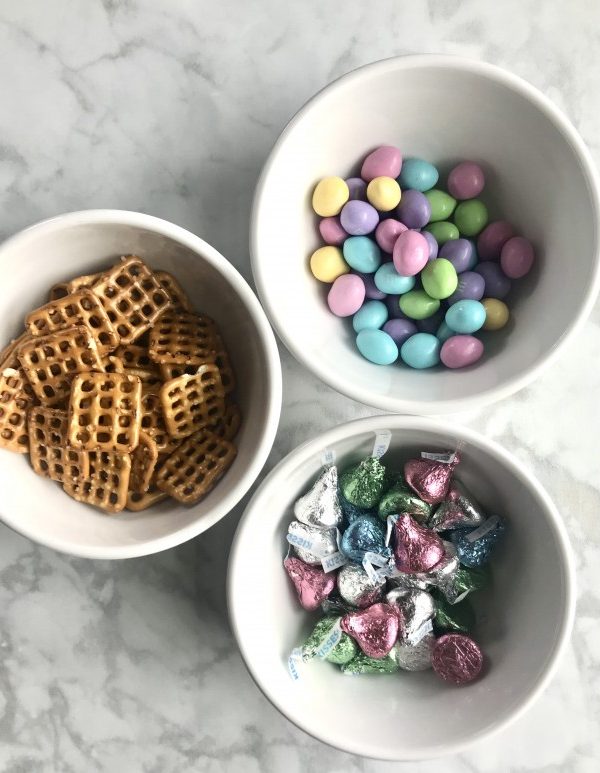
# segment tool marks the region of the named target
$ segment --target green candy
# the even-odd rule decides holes
[[[466,237],[470,237],[478,235],[486,225],[488,221],[488,212],[484,203],[477,199],[472,199],[460,203],[456,208],[454,215],[454,221],[461,235]]]
[[[355,466],[349,468],[342,473],[339,484],[343,495],[347,501],[359,508],[370,509],[377,505],[384,489],[386,474],[386,469],[376,457],[368,457]]]
[[[379,517],[385,520],[388,515],[396,514],[407,513],[414,517],[419,523],[424,524],[428,521],[431,513],[431,506],[420,499],[416,495],[413,491],[409,489],[403,481],[396,481],[383,496],[379,504],[378,513]]]
[[[423,290],[412,290],[400,296],[399,305],[402,312],[408,317],[412,319],[421,320],[430,317],[438,311],[440,304],[439,300],[431,297]]]
[[[453,631],[467,634],[472,630],[475,624],[475,614],[471,605],[467,599],[451,605],[439,592],[433,591],[432,594],[435,601],[436,611],[434,619],[434,624],[441,632]]]
[[[451,584],[447,587],[442,587],[446,599],[452,604],[457,603],[457,599],[461,600],[471,593],[485,588],[491,583],[491,574],[489,566],[477,568],[469,568],[461,565],[453,577]]]
[[[430,223],[447,220],[455,210],[457,202],[450,194],[438,189],[431,189],[424,194],[428,200],[431,208]]]
[[[439,258],[427,263],[421,273],[421,280],[424,289],[429,296],[436,299],[443,299],[447,298],[454,293],[458,285],[458,276],[455,267],[449,260],[443,258]]]
[[[333,616],[326,616],[319,621],[302,647],[302,656],[305,661],[316,657],[319,650],[340,618]],[[347,663],[355,657],[358,651],[358,646],[354,640],[347,634],[342,632],[340,640],[332,649],[324,659],[329,662],[341,665]]]
[[[361,674],[387,674],[399,672],[400,668],[393,658],[389,655],[381,659],[377,659],[371,658],[361,652],[355,658],[341,667],[343,673],[352,675]]]
[[[440,222],[434,222],[426,226],[424,230],[432,234],[440,247],[447,242],[453,240],[458,239],[460,235],[457,226],[450,222],[446,221],[442,221]]]

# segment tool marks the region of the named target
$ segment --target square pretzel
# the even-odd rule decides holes
[[[27,411],[33,404],[32,396],[26,392],[26,378],[21,370],[8,367],[4,367],[0,372],[0,447],[16,453],[27,453],[29,449],[29,438],[27,428]]]
[[[214,422],[225,413],[224,391],[222,386],[219,369],[215,364],[201,365],[194,375],[182,375],[165,383],[160,390],[160,396],[166,428],[170,435],[175,438],[184,438]]]
[[[32,337],[19,348],[18,358],[35,394],[43,405],[54,406],[68,399],[73,378],[76,374],[92,370],[102,371],[103,367],[95,340],[86,326],[76,326],[67,329],[56,331],[45,336]]]
[[[124,454],[132,451],[138,446],[141,410],[141,383],[138,377],[125,374],[91,372],[77,375],[73,381],[69,404],[69,416],[68,441],[73,448],[89,451],[95,450],[114,451]]]
[[[130,490],[127,495],[126,505],[126,509],[133,512],[138,512],[143,511],[168,498],[168,494],[165,493],[154,487],[151,487],[147,492],[141,493]]]
[[[208,427],[208,429],[226,440],[230,441],[234,439],[238,432],[241,425],[241,413],[237,403],[227,401],[225,407],[225,411],[223,416],[219,417],[216,422]]]
[[[187,312],[193,312],[193,308],[190,301],[182,287],[173,275],[166,271],[160,270],[156,270],[154,273],[156,277],[169,296],[172,302],[174,308],[177,308]]]
[[[123,371],[132,375],[137,375],[144,383],[156,383],[162,381],[162,376],[157,365],[149,356],[147,347],[135,344],[120,345],[115,351],[115,355],[121,360],[123,367]]]
[[[104,273],[93,285],[92,290],[100,299],[123,344],[131,343],[153,325],[159,315],[172,304],[169,296],[156,278],[139,257],[129,256],[121,259],[119,263]]]
[[[183,441],[165,462],[156,476],[157,487],[178,501],[188,504],[196,503],[206,496],[229,468],[233,462],[237,453],[236,447],[231,443],[206,430],[201,430]]]
[[[140,429],[148,433],[152,438],[156,444],[160,454],[168,454],[172,453],[181,441],[170,437],[166,427],[160,399],[160,385],[154,385],[142,384],[141,411],[141,416]]]
[[[140,431],[139,436],[139,443],[135,450],[131,453],[131,459],[132,463],[129,487],[129,491],[142,494],[148,491],[151,483],[154,472],[158,459],[158,449],[155,442],[147,433]]]
[[[51,286],[48,295],[48,301],[50,302],[58,300],[67,296],[69,292],[67,283],[63,282],[59,282]]]
[[[184,312],[179,312],[169,309],[160,315],[154,326],[150,331],[149,354],[154,361],[160,364],[201,365],[213,361],[218,346],[217,329],[213,319],[204,315],[197,315]]]
[[[215,349],[210,353],[209,357],[203,364],[215,363],[219,369],[222,383],[225,394],[229,394],[234,390],[236,385],[234,372],[226,349],[220,336],[217,334],[215,337]],[[161,363],[159,367],[163,381],[168,381],[185,374],[192,375],[196,372],[198,366],[194,364]]]
[[[66,493],[77,501],[95,506],[107,512],[116,513],[124,509],[126,505],[131,468],[131,457],[127,454],[122,454],[112,451],[96,451],[89,454],[90,462],[90,475],[85,479],[69,480],[64,482],[63,489]]]
[[[119,343],[119,338],[98,296],[88,290],[83,289],[60,299],[50,302],[28,314],[25,320],[26,325],[30,333],[34,336],[46,335],[55,331],[78,325],[83,325],[88,327],[97,345],[98,351],[103,354],[116,348]]]
[[[82,289],[89,289],[99,280],[102,275],[102,272],[98,272],[93,274],[77,276],[66,283],[66,289],[68,294],[76,292]]]
[[[86,452],[74,450],[68,446],[67,437],[68,416],[66,411],[41,406],[37,406],[30,409],[28,413],[28,428],[30,448],[30,456],[33,468],[38,475],[63,483],[70,480],[86,479],[89,474],[89,456]]]
[[[16,338],[11,340],[0,352],[0,372],[6,368],[18,369],[20,365],[17,357],[18,351],[25,342],[31,339],[31,335],[27,332],[23,332]]]

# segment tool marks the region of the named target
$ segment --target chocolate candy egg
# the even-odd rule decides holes
[[[452,633],[443,635],[436,641],[432,654],[432,663],[434,671],[442,678],[457,685],[465,684],[475,679],[481,671],[483,663],[483,655],[480,648],[475,641],[466,635]]]
[[[363,567],[357,564],[350,563],[342,567],[339,572],[337,578],[338,591],[343,600],[354,607],[363,608],[368,607],[377,602],[381,601],[385,584],[385,578],[376,583],[370,579]]]
[[[421,232],[428,243],[429,247],[429,260],[433,260],[437,258],[439,249],[438,247],[438,243],[432,233],[425,230]]]
[[[483,327],[486,317],[485,307],[478,301],[467,299],[458,301],[450,306],[447,311],[445,317],[445,321],[448,326],[457,333],[466,334],[474,333]]]
[[[381,263],[381,252],[378,246],[373,240],[366,236],[351,236],[345,240],[342,251],[345,262],[354,270],[365,273],[372,273],[376,271]]]
[[[382,330],[364,329],[359,332],[356,339],[356,345],[363,357],[373,363],[379,365],[387,365],[391,364],[397,360],[399,355],[398,348],[392,337]]]
[[[340,543],[340,549],[350,560],[361,563],[367,552],[382,554],[388,552],[385,543],[385,528],[379,519],[374,516],[363,516],[354,520],[343,533]]]
[[[318,567],[311,566],[294,557],[289,557],[284,560],[284,567],[295,587],[301,606],[308,611],[316,610],[334,589],[336,581],[333,573],[328,574]]]
[[[342,630],[353,637],[363,652],[370,657],[377,659],[384,658],[391,650],[395,643],[398,636],[400,625],[399,614],[396,608],[384,603],[377,603],[365,609],[350,613],[343,617],[341,623]]]
[[[370,234],[374,231],[379,221],[379,215],[376,209],[372,205],[367,202],[359,200],[349,200],[343,207],[340,214],[340,222],[342,227],[348,234],[358,236]]]
[[[400,308],[400,304],[399,304],[401,296],[397,295],[389,295],[385,300],[388,310],[390,319],[409,319]]]
[[[458,204],[454,213],[454,222],[462,236],[472,237],[478,235],[486,225],[488,221],[488,212],[484,203],[477,199],[472,199]]]
[[[386,468],[376,457],[368,457],[359,463],[348,468],[340,475],[340,487],[343,495],[348,502],[358,507],[366,509],[374,508],[378,503],[384,488],[386,477]]]
[[[441,221],[437,222],[432,222],[427,225],[424,230],[432,235],[440,247],[449,241],[458,239],[460,235],[458,228],[455,224],[447,221]]]
[[[337,490],[338,484],[338,475],[336,466],[331,466],[324,470],[308,492],[297,500],[294,506],[294,514],[297,520],[307,525],[322,528],[330,528],[339,526],[342,522],[343,514],[338,498]]]
[[[466,271],[474,266],[477,262],[474,245],[470,240],[461,238],[444,243],[439,253],[439,257],[450,261],[458,274]]]
[[[512,279],[518,279],[524,277],[531,269],[533,265],[535,257],[533,246],[529,240],[523,237],[515,236],[508,240],[501,249],[500,265],[506,276]]]
[[[458,200],[465,200],[474,198],[482,192],[485,184],[485,175],[480,165],[470,161],[464,161],[453,168],[449,174],[447,182],[448,192]]]
[[[387,333],[393,340],[397,347],[401,347],[405,341],[413,335],[418,332],[415,323],[407,319],[398,318],[388,320],[383,326],[383,331]]]
[[[406,364],[415,369],[425,369],[433,367],[439,363],[440,342],[435,335],[426,333],[419,332],[407,339],[403,344],[400,351],[401,358]]]
[[[486,319],[482,329],[486,330],[495,331],[503,328],[508,322],[510,314],[509,310],[505,303],[495,298],[487,298],[482,301],[486,314]]]
[[[497,516],[492,516],[476,529],[472,530],[460,530],[453,532],[451,538],[456,548],[459,561],[465,566],[473,568],[479,567],[488,562],[492,551],[504,532],[504,522]]]
[[[475,528],[484,522],[485,516],[480,506],[459,480],[454,477],[449,490],[447,499],[438,505],[428,523],[428,527],[436,531],[443,531],[461,528]]]
[[[507,241],[515,235],[515,231],[512,225],[505,221],[495,221],[487,225],[479,235],[477,241],[477,251],[481,261],[495,260],[500,258],[502,248]]]
[[[400,309],[406,317],[416,320],[425,319],[435,314],[438,310],[440,306],[440,301],[429,296],[424,290],[416,289],[408,292],[401,296],[399,300]]]
[[[428,262],[430,249],[428,242],[421,233],[411,230],[406,230],[401,233],[396,240],[393,250],[393,263],[398,273],[403,276],[414,276],[420,272]]]
[[[432,655],[436,640],[435,636],[431,631],[422,636],[417,643],[413,643],[402,641],[398,641],[390,654],[401,669],[409,671],[421,671],[431,668],[432,664]]]
[[[321,564],[321,559],[328,555],[337,552],[337,543],[336,534],[334,529],[324,529],[302,523],[298,521],[293,521],[289,524],[288,532],[294,553],[303,561],[308,564],[313,566]]]
[[[451,463],[427,459],[412,459],[406,462],[404,468],[404,475],[407,483],[417,494],[422,500],[430,504],[438,504],[447,498],[453,472],[460,459],[456,453]]]
[[[431,210],[430,223],[443,221],[447,221],[454,211],[457,202],[453,197],[444,191],[436,189],[433,189],[426,192],[425,195],[430,205]]]
[[[394,535],[395,539],[394,550],[395,564],[399,571],[410,573],[425,572],[433,568],[444,557],[444,548],[441,538],[434,532],[422,526],[408,514],[401,514],[396,521],[394,527]]]
[[[378,516],[384,520],[390,515],[395,514],[406,513],[411,515],[420,523],[424,524],[429,520],[431,512],[431,506],[422,500],[401,480],[395,482],[383,495],[379,503],[378,510]]]
[[[407,230],[407,226],[401,222],[393,218],[387,218],[379,223],[375,231],[375,238],[379,247],[385,252],[391,254],[396,240],[401,233]]]
[[[333,217],[327,217],[322,219],[319,224],[319,229],[321,236],[327,245],[337,246],[341,246],[348,235],[342,227],[338,216]]]
[[[363,280],[365,288],[365,298],[371,300],[386,300],[386,294],[380,291],[375,284],[373,275],[369,273],[364,273],[356,271],[352,271]]]
[[[415,229],[424,227],[429,221],[431,213],[431,207],[428,199],[423,193],[417,190],[406,190],[403,195],[397,210],[397,215],[400,221],[409,228]]]
[[[379,300],[369,300],[357,311],[353,318],[353,328],[357,333],[362,330],[377,329],[381,328],[388,318],[388,312],[386,304]]]
[[[436,336],[440,342],[442,344],[452,336],[457,335],[454,331],[450,329],[444,320],[440,325],[436,332]]]
[[[350,316],[356,313],[364,301],[365,295],[365,287],[363,282],[360,277],[353,274],[345,274],[335,279],[329,291],[327,298],[327,302],[331,312],[337,316],[343,317]]]
[[[400,175],[402,167],[402,156],[400,151],[397,147],[383,144],[367,155],[363,162],[361,169],[361,176],[367,183],[378,177],[383,176],[396,178]]]
[[[445,341],[440,350],[440,361],[447,367],[451,369],[456,369],[466,367],[474,364],[482,357],[484,350],[484,346],[482,341],[471,335],[462,335],[458,334],[451,337]]]
[[[335,281],[338,277],[349,272],[350,268],[344,259],[342,252],[338,247],[332,246],[326,246],[318,249],[313,253],[310,259],[310,268],[315,278],[322,282],[331,283]]]
[[[504,273],[499,265],[494,262],[489,261],[477,264],[474,270],[482,276],[485,282],[485,296],[501,300],[507,295],[511,288],[511,281]]]
[[[392,653],[383,658],[377,659],[368,656],[360,651],[352,660],[341,667],[341,671],[345,674],[349,675],[376,674],[390,674],[398,672],[400,668]]]
[[[413,189],[422,192],[427,191],[434,187],[438,181],[439,177],[439,173],[435,166],[429,162],[419,158],[413,157],[409,157],[404,160],[400,174],[399,181],[402,189]]]
[[[387,294],[400,295],[412,290],[415,284],[415,280],[414,276],[403,276],[398,273],[393,263],[388,262],[381,265],[377,270],[374,278],[375,284],[379,289]]]
[[[359,200],[366,201],[366,193],[367,183],[360,177],[347,178],[346,182],[349,190],[349,200]]]
[[[447,298],[454,293],[457,288],[458,282],[458,278],[456,270],[451,262],[443,258],[438,259],[428,262],[421,272],[421,279],[424,291],[431,297],[438,299],[443,299]]]
[[[349,191],[348,186],[344,180],[338,177],[333,176],[326,177],[319,181],[313,193],[312,204],[314,211],[319,215],[323,217],[329,217],[338,215],[349,198]]]
[[[397,207],[401,199],[401,192],[400,187],[395,179],[385,176],[380,176],[373,179],[368,183],[367,190],[367,200],[380,212],[389,212]]]
[[[485,281],[481,275],[473,271],[466,271],[458,276],[458,282],[456,290],[448,298],[448,303],[452,305],[457,302],[463,300],[481,300],[484,294],[485,286]]]

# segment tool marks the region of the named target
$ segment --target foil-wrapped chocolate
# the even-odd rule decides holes
[[[386,602],[391,605],[396,606],[400,609],[403,621],[402,642],[409,645],[417,644],[427,628],[427,623],[431,621],[436,613],[436,606],[430,593],[423,590],[395,588],[386,593]],[[431,626],[427,629],[431,631]]]
[[[406,462],[404,468],[404,474],[406,482],[422,500],[432,505],[438,504],[447,498],[453,472],[459,461],[458,454],[453,454],[453,460],[449,463],[427,459],[412,459]]]
[[[376,515],[376,511],[357,507],[346,500],[341,492],[338,488],[338,498],[346,525],[350,525],[355,520],[359,517],[367,515],[371,516]]]
[[[338,551],[336,533],[335,529],[322,529],[293,520],[289,525],[287,538],[292,547],[294,553],[304,562],[313,566],[320,565],[323,558]]]
[[[394,528],[395,541],[394,550],[396,566],[400,571],[410,573],[430,571],[444,556],[444,547],[441,538],[433,531],[420,525],[409,514],[401,514],[396,521]]]
[[[350,613],[343,617],[341,624],[342,630],[354,638],[363,652],[370,657],[377,659],[385,657],[391,650],[398,637],[400,625],[399,613],[396,607],[383,603],[377,603],[366,609]]]
[[[481,671],[483,663],[483,654],[478,644],[471,638],[465,635],[456,633],[450,633],[439,637],[435,644],[432,655],[432,663],[434,671],[443,679],[458,685],[467,683],[475,679]]]
[[[336,579],[334,574],[327,574],[323,570],[305,563],[296,557],[287,557],[284,561],[284,567],[295,587],[301,606],[305,609],[311,611],[317,609],[335,588]]]
[[[363,567],[358,564],[350,563],[341,568],[337,577],[337,583],[338,591],[343,600],[354,607],[361,608],[365,608],[381,600],[385,586],[385,579],[382,578],[378,583],[370,579]]]
[[[376,457],[368,457],[359,463],[345,470],[340,476],[340,488],[345,499],[351,504],[364,509],[373,509],[378,503],[385,486],[386,469]]]
[[[401,669],[411,671],[419,671],[431,668],[432,662],[432,653],[436,640],[434,634],[429,630],[415,643],[400,641],[397,642],[390,655],[396,662]]]
[[[379,517],[385,520],[388,515],[406,513],[412,515],[415,520],[422,524],[426,524],[431,514],[431,506],[419,498],[401,479],[395,481],[391,486],[383,495],[379,503],[378,510]]]
[[[349,675],[376,674],[391,674],[399,671],[399,666],[391,653],[383,658],[375,659],[368,656],[360,651],[351,661],[342,666],[341,671],[345,674]]]
[[[338,475],[336,466],[331,466],[324,470],[308,492],[298,499],[294,506],[294,514],[297,520],[307,525],[322,528],[335,528],[341,524],[343,516],[342,510],[338,498]]]
[[[343,533],[340,543],[340,548],[343,554],[353,561],[360,563],[364,560],[365,553],[370,552],[385,555],[391,553],[385,544],[385,527],[379,519],[374,516],[361,516],[352,522]]]
[[[475,613],[469,601],[465,599],[455,604],[450,604],[439,590],[434,590],[433,595],[435,606],[434,628],[438,632],[448,632],[469,633],[473,628],[475,624]]]
[[[472,568],[477,568],[487,563],[494,548],[504,532],[504,522],[497,516],[491,516],[480,526],[473,530],[461,530],[453,532],[451,538],[456,548],[458,557],[462,565]]]
[[[443,531],[461,528],[472,528],[481,525],[486,518],[480,506],[460,481],[454,479],[450,486],[447,499],[439,504],[429,521],[428,526],[436,531]]]
[[[343,616],[349,612],[354,611],[355,607],[346,602],[336,593],[332,593],[329,597],[323,600],[321,607],[322,612],[327,615]]]
[[[471,593],[482,589],[488,586],[490,582],[490,573],[487,566],[476,568],[470,568],[459,565],[458,569],[453,573],[442,578],[437,584],[438,587],[450,604],[455,604],[460,602]]]
[[[358,647],[355,641],[347,634],[343,632],[339,626],[341,618],[334,616],[326,616],[317,622],[312,632],[306,640],[302,648],[302,657],[305,661],[316,657],[325,659],[329,662],[341,665],[348,662],[354,658],[358,652]]]
[[[407,589],[411,588],[415,588],[423,590],[433,587],[439,587],[448,585],[460,566],[454,545],[450,542],[446,541],[442,541],[444,551],[444,555],[436,565],[428,572],[416,573],[405,573],[398,571],[389,577],[389,583],[390,587]]]

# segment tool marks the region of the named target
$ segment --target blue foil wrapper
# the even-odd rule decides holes
[[[366,552],[372,552],[388,557],[391,553],[390,549],[386,547],[385,542],[386,531],[383,523],[376,516],[360,516],[349,525],[342,536],[339,549],[351,560],[361,564]]]
[[[484,566],[489,560],[492,552],[505,530],[504,522],[497,516],[491,516],[478,528],[471,530],[464,529],[453,532],[451,539],[455,546],[458,558],[462,565],[472,568]]]

